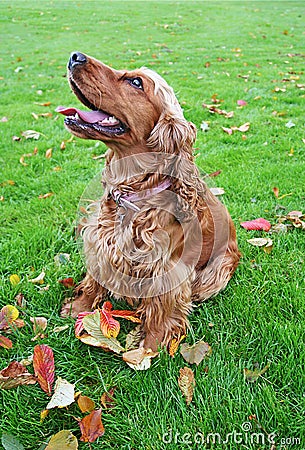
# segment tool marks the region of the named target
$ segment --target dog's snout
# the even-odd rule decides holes
[[[72,52],[69,59],[68,66],[69,70],[73,69],[74,68],[78,65],[82,65],[86,63],[87,61],[87,56],[80,52]]]

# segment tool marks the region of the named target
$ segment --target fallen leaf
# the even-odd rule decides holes
[[[69,328],[69,327],[68,323],[67,325],[59,326],[54,327],[53,331],[54,333],[58,333],[63,331]]]
[[[101,414],[102,410],[101,408],[98,410],[93,410],[90,414],[86,416],[79,422],[80,429],[82,435],[80,439],[83,442],[88,442],[92,443],[99,437],[103,435],[105,430],[101,420]]]
[[[45,392],[49,395],[51,395],[52,388],[54,381],[54,376],[55,368],[53,350],[48,346],[43,344],[41,345],[35,345],[34,350],[33,365],[35,374],[42,389]]]
[[[234,134],[233,133],[233,130],[230,128],[222,127],[222,130],[226,133],[230,135]]]
[[[12,361],[8,366],[0,371],[0,389],[9,389],[14,388],[20,385],[35,384],[37,381],[35,377],[30,373],[27,370],[24,365],[16,361]]]
[[[237,100],[237,105],[240,106],[246,106],[247,104],[247,102],[243,100]]]
[[[170,343],[168,351],[170,356],[173,357],[175,357],[174,356],[178,350],[180,344],[183,339],[185,339],[186,335],[183,335],[177,338],[173,338]]]
[[[295,123],[294,123],[290,120],[284,125],[289,129],[293,127],[295,127]]]
[[[211,177],[215,177],[222,173],[222,172],[223,171],[219,170],[214,172],[209,174],[208,176]]]
[[[214,104],[210,105],[204,103],[202,104],[203,108],[207,108],[208,109],[210,113],[215,114],[223,115],[227,118],[231,118],[234,116],[234,112],[232,111],[228,112],[219,108]]]
[[[9,325],[13,323],[19,316],[19,312],[17,308],[14,306],[10,305],[6,305],[1,309],[0,314],[0,330],[4,329],[9,328]]]
[[[95,409],[95,402],[90,398],[86,396],[80,395],[77,400],[77,403],[82,413],[86,412],[90,413],[91,412]]]
[[[267,364],[262,370],[256,369],[253,371],[250,370],[246,368],[244,369],[244,373],[246,381],[253,383],[257,381],[258,378],[262,375],[269,369],[270,365],[271,364]]]
[[[122,354],[123,359],[132,369],[136,370],[140,370],[140,371],[149,369],[151,365],[151,359],[157,356],[158,356],[159,352],[154,352],[150,349],[145,349],[144,347],[140,347],[140,348],[132,350],[131,350]]]
[[[60,253],[54,256],[54,261],[57,266],[65,265],[69,263],[70,261],[70,254],[66,253]]]
[[[244,124],[237,128],[235,129],[238,131],[243,132],[243,133],[248,131],[250,127],[250,123],[248,122]],[[233,127],[232,129],[234,129]]]
[[[264,247],[268,245],[268,246],[272,245],[272,240],[269,238],[255,238],[251,239],[248,239],[247,242],[252,245],[255,246],[260,247]]]
[[[9,349],[13,347],[13,345],[12,341],[8,338],[4,336],[0,335],[0,347],[2,347],[6,349]]]
[[[23,132],[22,131],[22,136],[26,138],[27,139],[33,139],[38,140],[42,133],[39,132],[34,130],[27,130]]]
[[[38,339],[39,338],[43,339],[45,337],[44,332],[46,330],[48,322],[46,318],[44,317],[30,317],[30,320],[33,324],[33,329],[35,336],[30,340],[34,341]]]
[[[26,300],[23,294],[22,293],[18,293],[20,294],[17,294],[15,298],[17,305],[21,308],[25,308],[26,304]]]
[[[100,400],[103,407],[107,410],[113,409],[115,401],[114,398],[115,386],[108,391],[108,392],[104,392],[101,397],[101,400]]]
[[[200,127],[201,131],[205,132],[209,130],[209,124],[207,122],[203,121],[202,120]]]
[[[279,189],[276,187],[274,187],[273,190],[273,192],[276,198],[278,198],[279,194]]]
[[[44,106],[44,107],[52,105],[51,104],[51,102],[49,101],[47,102],[41,103],[37,102],[33,102],[37,105],[40,106]]]
[[[68,288],[72,289],[71,288],[75,287],[75,283],[73,278],[71,277],[70,277],[63,279],[57,281],[65,287]]]
[[[44,281],[45,273],[43,270],[36,278],[30,279],[28,281],[34,284],[44,284]]]
[[[3,116],[0,121],[4,123],[4,122],[8,122],[8,118],[5,116]]]
[[[199,341],[199,342],[191,346],[189,344],[185,343],[181,345],[180,353],[185,360],[191,364],[195,364],[194,363],[198,366],[203,359],[210,356],[212,352],[212,350],[209,344],[205,342],[201,341]]]
[[[37,197],[40,199],[45,199],[54,195],[54,194],[53,192],[49,192],[45,194],[41,194]]]
[[[75,401],[74,396],[74,385],[70,383],[66,380],[58,377],[55,384],[54,391],[53,395],[50,400],[45,409],[52,409],[56,407],[61,408],[65,407],[71,404]]]
[[[50,148],[46,150],[45,156],[48,160],[49,159],[52,157],[52,148]]]
[[[211,187],[210,190],[211,191],[213,195],[218,196],[223,195],[225,194],[225,190],[222,188],[215,187]]]
[[[50,410],[44,409],[46,410],[42,410],[40,414],[40,423],[42,423],[49,414],[50,412]]]
[[[260,218],[249,221],[243,222],[240,225],[247,230],[258,230],[269,231],[271,227],[271,223],[265,219],[263,218]]]
[[[178,383],[181,390],[186,400],[187,405],[191,403],[193,396],[194,388],[196,383],[195,380],[193,371],[189,368],[187,367],[183,367],[185,368],[180,368],[180,375],[178,379]]]
[[[70,430],[61,430],[61,431],[52,436],[45,450],[77,450],[78,448],[78,442],[76,437],[72,434]]]
[[[16,286],[20,283],[20,279],[19,275],[15,274],[11,274],[9,278],[11,285],[15,287]]]
[[[133,349],[138,348],[141,340],[142,335],[142,331],[140,325],[137,326],[127,334],[126,339],[126,346],[125,344],[126,351],[132,350]]]
[[[5,450],[25,450],[25,448],[21,442],[14,436],[8,433],[4,432],[2,435],[1,440],[2,445]]]
[[[63,150],[65,150],[66,146],[65,142],[63,140],[60,145],[60,149]]]
[[[121,353],[124,349],[119,342],[114,338],[108,338],[103,335],[100,328],[101,324],[100,316],[100,312],[101,311],[97,310],[92,313],[87,313],[81,320],[81,325],[78,322],[78,327],[76,333],[76,337],[86,344],[102,348],[106,350],[110,350],[116,353]],[[88,334],[82,334],[84,329]],[[78,318],[81,316],[79,314]],[[81,326],[84,327],[81,329]]]

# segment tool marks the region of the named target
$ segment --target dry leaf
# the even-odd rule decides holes
[[[45,273],[43,270],[40,274],[40,275],[33,279],[29,279],[28,281],[34,284],[44,284],[44,281]]]
[[[126,351],[128,351],[139,347],[140,342],[142,337],[142,333],[141,326],[139,325],[137,326],[127,334],[126,339],[126,346],[125,344]]]
[[[14,306],[10,305],[6,305],[1,309],[0,314],[0,330],[1,330],[5,329],[10,327],[8,326],[13,323],[19,316],[19,312],[17,308]]]
[[[230,128],[222,127],[222,130],[226,133],[230,135],[234,134],[233,133],[232,129]]]
[[[65,265],[69,263],[70,261],[70,254],[66,253],[58,253],[58,254],[54,256],[54,261],[57,266]]]
[[[69,327],[68,323],[67,325],[59,326],[54,327],[53,331],[54,333],[58,333],[63,331],[69,328]]]
[[[203,103],[203,108],[207,108],[208,109],[210,113],[214,114],[215,113],[220,115],[224,115],[227,118],[231,118],[234,116],[234,112],[232,111],[228,112],[219,108],[214,104],[210,105]]]
[[[30,373],[27,370],[22,364],[16,361],[12,361],[6,368],[0,371],[0,389],[10,389],[15,387],[21,385],[35,384],[37,381],[35,377]]]
[[[250,370],[246,368],[244,369],[244,373],[246,381],[253,383],[257,381],[258,378],[262,375],[269,369],[270,365],[271,364],[267,364],[262,370],[256,369],[253,371]]]
[[[53,192],[49,192],[45,194],[41,194],[37,197],[40,199],[45,199],[54,195],[54,194]]]
[[[6,349],[9,349],[13,347],[13,345],[12,341],[8,338],[4,336],[0,335],[0,347],[2,347]]]
[[[93,443],[96,439],[104,434],[104,427],[101,421],[101,414],[102,410],[101,408],[98,410],[93,410],[90,414],[86,416],[79,422],[80,429],[82,435],[80,439],[83,442],[88,442]]]
[[[191,346],[189,344],[185,343],[181,345],[180,353],[185,360],[191,364],[195,364],[194,363],[198,366],[203,359],[210,356],[212,352],[212,350],[209,344],[205,342],[201,341]]]
[[[74,385],[70,383],[66,380],[58,377],[55,384],[54,391],[53,395],[50,400],[45,409],[51,409],[56,407],[61,408],[65,407],[69,405],[74,402]]]
[[[72,434],[70,430],[61,430],[61,431],[52,436],[45,450],[77,450],[78,448],[78,442],[76,437]]]
[[[195,380],[193,371],[189,368],[187,367],[183,367],[185,368],[180,368],[180,375],[178,379],[178,383],[181,390],[186,400],[187,405],[191,403],[193,396],[194,388],[196,383]]]
[[[225,194],[225,190],[222,188],[215,187],[211,187],[210,190],[211,191],[213,195],[218,196],[224,195]]]
[[[101,400],[100,400],[103,407],[107,410],[113,409],[115,401],[113,397],[114,396],[115,388],[116,387],[112,387],[108,392],[104,392],[101,397]]]
[[[45,334],[43,332],[46,330],[48,322],[46,318],[44,317],[31,317],[30,320],[33,324],[33,329],[35,336],[35,337],[30,340],[34,341],[38,339],[38,338],[42,338],[42,340],[45,336]]]
[[[27,139],[33,139],[38,140],[42,133],[39,132],[34,130],[27,130],[23,132],[22,131],[22,136],[26,138]]]
[[[271,226],[270,222],[263,218],[259,218],[254,220],[243,222],[240,225],[247,230],[258,230],[269,231],[271,227]]]
[[[45,156],[48,160],[49,159],[52,157],[52,148],[50,148],[46,150]]]
[[[247,102],[243,100],[237,100],[237,104],[238,106],[242,106],[242,107],[247,105]]]
[[[41,345],[35,345],[34,350],[33,365],[35,373],[41,388],[45,392],[49,395],[51,395],[52,388],[54,380],[54,376],[55,368],[53,350],[48,346],[43,344]]]
[[[67,147],[66,146],[65,141],[62,141],[60,145],[60,149],[63,150]]]
[[[69,278],[62,279],[57,281],[65,287],[70,289],[75,287],[75,283],[73,278],[71,277],[67,277]]]
[[[79,396],[77,400],[77,403],[82,413],[86,412],[90,413],[91,412],[95,409],[95,402],[90,398],[86,396],[80,395]]]
[[[275,187],[272,189],[275,196],[277,199],[279,196],[279,189],[276,187]]]
[[[260,247],[264,247],[268,245],[268,246],[272,245],[273,242],[272,241],[270,238],[254,238],[252,239],[248,239],[247,242],[252,245],[255,246]]]
[[[151,364],[151,359],[155,357],[159,354],[158,352],[154,352],[150,349],[145,349],[144,347],[140,347],[140,348],[128,351],[128,352],[123,353],[123,359],[132,369],[137,370],[146,370],[150,368]]]
[[[171,357],[175,357],[174,356],[178,350],[179,346],[183,339],[185,339],[186,335],[183,335],[177,338],[173,338],[170,343],[168,352]]]

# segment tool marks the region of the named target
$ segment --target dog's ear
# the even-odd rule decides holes
[[[192,153],[192,147],[196,137],[196,128],[194,124],[188,121],[183,117],[166,114],[160,118],[150,135],[147,142],[149,147],[156,151],[161,151],[166,153],[177,154],[184,152],[188,153],[190,156]]]

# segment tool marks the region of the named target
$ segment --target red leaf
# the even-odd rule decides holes
[[[79,312],[77,319],[75,323],[75,336],[78,337],[82,334],[81,333],[84,329],[84,327],[82,321],[85,316],[92,314],[94,314],[94,312],[81,312],[80,314]]]
[[[251,221],[242,222],[240,225],[247,230],[258,230],[269,231],[271,227],[271,223],[265,219],[263,218],[259,218]]]
[[[80,439],[83,442],[88,442],[93,443],[96,439],[104,434],[104,427],[101,421],[101,413],[102,409],[101,408],[98,410],[93,410],[90,414],[85,416],[79,423],[80,428],[82,435]]]
[[[120,325],[118,321],[114,320],[112,316],[112,312],[111,312],[107,309],[102,308],[101,310],[100,308],[100,318],[101,330],[104,336],[108,338],[112,337],[116,338],[119,333],[120,329]],[[110,302],[105,302],[108,303]]]
[[[135,323],[141,323],[141,321],[137,316],[136,318],[135,313],[134,311],[126,310],[114,310],[110,312],[113,317],[118,317],[123,318],[127,320],[129,320]]]
[[[243,100],[237,100],[237,105],[240,106],[246,106],[247,104],[247,102]]]
[[[42,389],[45,392],[49,395],[51,395],[52,387],[54,380],[55,365],[54,364],[54,357],[52,349],[49,346],[41,344],[43,345],[36,345],[34,348],[34,354],[33,363],[35,374]]]
[[[75,285],[74,279],[71,277],[67,277],[69,278],[62,279],[57,281],[65,287],[68,288],[73,288]]]

